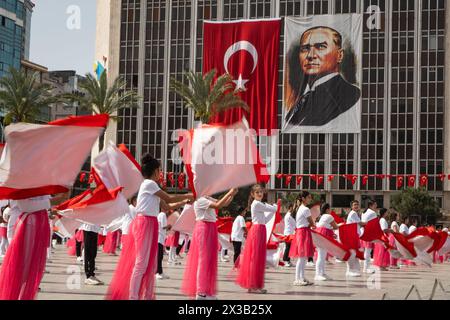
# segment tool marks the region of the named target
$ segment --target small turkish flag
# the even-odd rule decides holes
[[[332,182],[334,180],[335,176],[336,175],[328,175],[328,182]]]
[[[285,185],[288,186],[290,185],[292,179],[292,175],[285,175]]]
[[[82,182],[84,182],[86,175],[85,171],[84,173],[83,171],[80,175],[79,181]]]
[[[174,173],[172,172],[168,172],[167,174],[167,178],[170,183],[171,187],[172,186],[175,184],[174,177]]]
[[[322,175],[310,175],[310,178],[316,182],[318,187],[319,186],[322,185],[324,181],[324,176]]]
[[[185,174],[186,173],[182,172],[178,175],[178,188],[180,189],[184,189],[185,185]]]
[[[410,175],[408,178],[408,187],[414,187],[415,185],[416,180],[416,176],[414,175]]]
[[[365,186],[367,185],[369,177],[368,175],[363,175],[362,178],[362,185]]]
[[[277,174],[275,175],[277,179],[282,179],[284,175],[282,174]]]
[[[404,177],[402,176],[397,176],[397,184],[396,182],[397,188],[399,188],[403,187],[404,183]]]
[[[300,185],[303,177],[302,175],[297,175],[296,178],[296,184],[299,185]]]
[[[240,120],[244,115],[248,120],[250,128],[254,129],[258,132],[262,129],[267,129],[270,136],[271,130],[278,129],[278,74],[281,19],[276,19],[265,20],[221,22],[204,22],[203,70],[204,74],[215,68],[218,72],[217,76],[227,73],[232,76],[236,91],[240,92],[240,96],[248,105],[250,109],[249,113],[240,108],[226,111],[213,117],[212,123],[232,124]]]
[[[420,180],[420,186],[422,187],[426,187],[428,184],[428,176],[426,175],[421,175]]]
[[[444,174],[439,174],[439,178],[441,182],[444,182],[446,175]]]

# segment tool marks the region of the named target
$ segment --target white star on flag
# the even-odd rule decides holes
[[[248,89],[245,86],[245,84],[250,80],[242,79],[242,74],[240,74],[238,80],[233,80],[233,81],[236,85],[235,91],[245,91]]]

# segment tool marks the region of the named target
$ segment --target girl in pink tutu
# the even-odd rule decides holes
[[[394,235],[392,234],[394,233],[398,233],[399,231],[399,226],[397,222],[395,221],[394,220],[391,224],[391,231],[389,234],[389,243],[391,247],[396,248],[396,244]],[[393,257],[394,256],[390,255],[390,268],[393,269],[399,269],[398,263],[398,259]]]
[[[251,190],[251,193],[249,201],[252,219],[252,226],[249,231],[245,246],[240,258],[239,271],[236,282],[240,286],[247,289],[249,293],[265,294],[268,291],[264,289],[264,278],[265,274],[267,237],[266,230],[266,224],[278,210],[277,205],[272,205],[261,202],[264,196],[264,191],[261,185],[254,185]],[[269,216],[264,215],[269,212]]]
[[[366,273],[371,274],[375,272],[375,271],[371,266],[372,251],[374,247],[374,243],[361,240],[361,245],[364,249],[364,263],[363,272]],[[372,200],[368,200],[368,206],[367,210],[363,213],[361,218],[362,222],[367,223],[373,219],[377,218],[377,213],[374,211],[377,209],[377,205],[376,201]]]
[[[317,227],[316,231],[323,235],[332,238],[336,237],[333,230],[337,230],[338,226],[331,214],[331,206],[327,203],[322,206],[321,211],[321,216],[319,222],[317,223]],[[327,254],[326,249],[321,248],[317,248],[317,252],[316,273],[314,280],[317,281],[326,281],[331,279],[325,272],[325,265]]]
[[[305,278],[305,268],[308,258],[314,255],[314,249],[311,232],[311,228],[315,228],[315,224],[312,218],[310,210],[307,206],[311,203],[312,197],[310,193],[306,191],[302,191],[297,198],[297,203],[298,209],[294,210],[296,222],[296,233],[291,245],[290,256],[292,258],[297,258],[295,280],[293,284],[296,286],[305,286],[313,284]]]
[[[228,206],[237,192],[237,189],[232,189],[218,201],[209,197],[201,197],[194,202],[194,209],[196,218],[196,222],[191,243],[189,254],[187,256],[186,268],[184,274],[181,291],[186,295],[190,297],[197,297],[197,300],[206,300],[215,299],[217,291],[217,274],[218,252],[218,233],[216,221],[217,219],[216,210]]]
[[[374,265],[378,267],[382,271],[387,271],[390,264],[390,255],[388,250],[383,243],[378,242],[374,244]],[[388,223],[386,219],[387,213],[387,209],[383,208],[380,211],[380,221],[379,219],[380,226],[386,236],[389,236],[390,231]]]
[[[157,217],[160,211],[160,206],[165,210],[171,210],[179,207],[188,201],[193,199],[192,194],[176,195],[170,195],[160,189],[156,181],[158,181],[160,176],[160,162],[147,153],[142,160],[142,174],[145,179],[142,183],[138,193],[136,209],[137,215],[131,225],[131,231],[129,235],[125,246],[121,252],[119,262],[107,293],[107,298],[113,300],[148,300],[155,299],[154,288],[158,250],[158,224]]]

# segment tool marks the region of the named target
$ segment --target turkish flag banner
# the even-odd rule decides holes
[[[278,128],[277,118],[278,108],[278,81],[279,51],[281,19],[267,19],[263,20],[222,22],[204,21],[203,73],[207,73],[213,69],[218,71],[217,76],[227,73],[231,76],[235,85],[235,90],[240,92],[240,96],[248,105],[250,109],[249,113],[240,108],[235,108],[216,115],[211,119],[212,123],[220,123],[229,125],[239,121],[244,115],[248,120],[250,128],[255,129],[259,135],[264,133],[259,130],[267,129],[267,134],[271,135],[273,130]]]

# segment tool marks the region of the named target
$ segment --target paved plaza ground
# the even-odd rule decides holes
[[[313,286],[303,287],[296,287],[292,286],[295,268],[266,269],[266,288],[269,294],[263,295],[249,294],[233,282],[231,276],[231,270],[232,264],[219,262],[219,299],[242,300],[260,299],[265,300],[321,300],[344,299],[380,300],[384,298],[394,300],[405,298],[413,285],[417,287],[421,299],[429,299],[432,293],[437,278],[442,285],[437,286],[433,296],[433,300],[450,299],[450,263],[434,265],[430,268],[422,266],[418,267],[407,267],[400,270],[387,271],[374,275],[365,275],[360,278],[345,279],[345,263],[336,263],[327,265],[327,273],[335,280],[317,283]],[[110,256],[100,252],[96,261],[98,269],[97,277],[106,283],[101,286],[90,286],[84,285],[84,275],[82,265],[78,264],[75,257],[68,256],[65,246],[58,244],[47,267],[49,273],[46,273],[41,284],[41,291],[37,299],[44,300],[99,300],[103,299],[117,262],[119,256]],[[181,281],[184,268],[185,259],[181,260],[182,266],[167,266],[167,256],[164,256],[164,272],[170,276],[170,280],[157,280],[157,299],[166,300],[173,300],[186,299],[180,292]],[[310,267],[305,274],[311,281],[314,277],[314,268]],[[408,299],[419,299],[417,291],[413,290]]]

